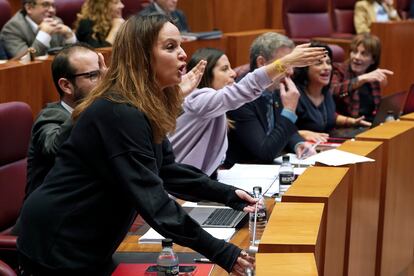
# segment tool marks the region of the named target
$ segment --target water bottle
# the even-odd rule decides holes
[[[173,243],[171,239],[163,239],[162,242],[162,249],[157,259],[158,272],[157,274],[158,276],[162,276],[179,275],[179,263],[178,258],[174,251],[172,247]]]
[[[395,121],[394,112],[392,110],[388,110],[390,111],[387,111],[387,116],[386,116],[384,121],[386,122]]]
[[[250,213],[249,216],[249,228],[250,240],[253,246],[258,244],[259,243],[267,223],[267,214],[264,199],[262,195],[262,188],[259,186],[255,186],[253,189],[253,197],[255,198],[259,198],[259,204],[257,204],[257,208],[254,213]],[[253,226],[256,224],[256,227]]]
[[[282,157],[282,162],[281,166],[279,170],[279,197],[281,197],[287,190],[290,187],[294,180],[294,173],[292,164],[290,162],[290,156],[286,155]]]

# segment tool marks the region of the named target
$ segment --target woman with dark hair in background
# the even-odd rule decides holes
[[[208,175],[212,175],[224,160],[228,145],[227,136],[228,121],[226,117],[226,111],[237,109],[245,103],[252,101],[261,95],[263,91],[277,79],[283,78],[288,68],[308,65],[313,63],[324,56],[324,48],[309,48],[307,43],[297,47],[289,54],[248,74],[236,84],[234,81],[236,76],[226,55],[218,49],[204,48],[195,52],[188,64],[187,69],[190,69],[202,60],[207,60],[207,65],[205,71],[197,90],[194,91],[185,98],[183,106],[183,113],[178,117],[176,131],[169,135],[177,161],[197,167]],[[287,86],[281,85],[281,93],[290,93],[292,81]],[[298,93],[295,89],[292,93]]]
[[[76,22],[75,23],[76,35],[79,41],[84,42],[95,48],[111,46],[113,43],[117,32],[122,24],[125,20],[122,17],[122,10],[124,6],[121,0],[102,0],[98,1],[94,0],[87,0],[83,3],[81,11]]]
[[[392,71],[378,68],[380,62],[381,50],[380,40],[376,36],[366,33],[364,34],[356,35],[353,39],[350,46],[350,57],[347,62],[340,64],[334,64],[332,83],[332,89],[338,113],[344,115],[356,118],[364,116],[366,120],[372,122],[378,109],[381,98],[381,84],[384,85],[387,83],[387,75],[393,75]]]
[[[205,231],[182,209],[180,205],[169,197],[168,193],[182,199],[200,199],[219,202],[238,210],[253,212],[256,201],[244,191],[212,180],[193,167],[176,163],[169,143],[165,136],[174,129],[177,117],[181,110],[182,98],[179,86],[184,72],[186,55],[181,46],[181,36],[176,26],[164,14],[129,18],[121,27],[114,42],[111,65],[99,84],[74,110],[73,117],[75,123],[71,134],[58,153],[55,164],[42,185],[31,194],[24,203],[21,214],[21,230],[18,240],[20,275],[106,275],[110,273],[111,257],[125,236],[138,212],[152,228],[164,236],[171,238],[178,244],[192,248],[235,275],[243,275],[246,268],[253,266],[253,259],[236,246],[213,237]]]
[[[336,126],[352,126],[361,125],[370,126],[369,122],[363,120],[363,116],[356,119],[341,115],[336,113],[335,104],[330,89],[332,74],[332,51],[328,46],[316,42],[312,42],[311,47],[324,47],[328,53],[327,57],[322,58],[318,63],[310,66],[296,69],[293,80],[300,92],[301,96],[296,110],[298,118],[296,122],[300,134],[308,141],[326,141],[329,136],[328,133]]]

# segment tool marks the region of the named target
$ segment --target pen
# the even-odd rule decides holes
[[[205,258],[195,258],[192,260],[196,263],[211,263],[211,261],[209,259]]]

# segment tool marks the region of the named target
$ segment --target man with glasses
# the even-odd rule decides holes
[[[76,36],[69,27],[63,24],[61,19],[55,16],[56,10],[54,0],[23,0],[23,4],[22,9],[15,14],[4,26],[0,33],[0,37],[4,42],[5,49],[10,57],[18,57],[26,53],[29,47],[36,49],[35,56],[45,55],[49,48],[62,46],[66,44],[71,44],[76,42]]]
[[[26,197],[36,188],[42,183],[45,177],[54,164],[55,156],[62,143],[66,140],[70,133],[71,125],[71,113],[78,103],[96,86],[101,75],[107,70],[102,55],[97,53],[87,45],[78,43],[67,47],[58,53],[52,63],[52,70],[53,80],[60,96],[60,101],[48,104],[43,110],[41,110],[33,125],[31,138],[28,155],[28,167],[27,176]]]

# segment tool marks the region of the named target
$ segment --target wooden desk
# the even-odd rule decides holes
[[[138,244],[139,235],[128,235],[123,241],[120,245],[117,250],[119,252],[161,252],[161,244]],[[232,243],[242,248],[247,249],[250,245],[249,241],[249,237],[248,222],[246,225],[237,231],[230,241]],[[229,275],[226,271],[220,267],[216,265],[210,275],[214,276]],[[174,244],[174,251],[177,252],[195,252],[189,248],[181,246]],[[269,214],[271,214],[273,210],[274,204],[274,199],[270,198],[266,200],[266,206]],[[141,223],[143,224],[146,222],[142,221]]]
[[[412,47],[414,39],[414,21],[402,21],[398,22],[392,22],[382,23],[374,22],[371,26],[371,33],[378,36],[381,41],[381,60],[380,67],[394,71],[394,75],[388,77],[388,83],[382,92],[385,95],[407,90],[413,82],[414,78],[414,56]]]
[[[277,275],[290,276],[317,276],[318,274],[314,255],[311,253],[257,253],[256,256],[256,275],[259,276]]]
[[[323,228],[322,224],[324,208],[324,203],[289,203],[283,202],[276,204],[271,216],[269,218],[268,223],[262,237],[259,247],[259,253],[310,253],[314,254],[319,268],[323,268],[323,256],[321,256],[323,244]]]
[[[43,67],[42,62],[38,61],[31,62],[27,64],[23,64],[17,61],[10,61],[4,64],[0,64],[0,102],[21,101],[30,105],[34,118],[42,107],[42,95],[43,87],[42,83],[43,73]]]
[[[282,197],[282,202],[305,202],[324,203],[325,205],[322,226],[322,243],[320,257],[322,261],[316,263],[323,265],[318,267],[320,275],[325,275],[330,276],[343,274],[345,255],[346,231],[348,200],[348,192],[351,179],[348,168],[316,167],[310,167],[301,175],[297,179]]]
[[[337,149],[375,159],[375,162],[360,163],[346,166],[350,168],[350,172],[352,176],[352,180],[349,187],[349,199],[347,223],[347,243],[345,258],[345,266],[344,275],[375,275],[377,241],[380,199],[381,174],[382,164],[382,143],[370,141],[354,141],[348,140]]]
[[[190,29],[197,32],[202,31],[210,31],[214,29],[218,29],[224,32],[233,32],[268,28],[268,18],[267,14],[268,8],[268,0],[185,0],[180,0],[178,3],[178,8],[183,10],[187,17]]]
[[[259,36],[264,33],[269,32],[275,32],[284,34],[284,30],[278,29],[280,30],[274,29],[260,29],[258,30],[226,33],[224,34],[227,39],[227,47],[226,52],[232,67],[236,67],[242,65],[247,64],[250,62],[249,58],[250,48],[253,41]]]
[[[226,53],[227,47],[227,39],[224,35],[222,38],[206,40],[202,40],[188,41],[182,43],[182,47],[186,53],[187,55],[187,61],[188,61],[197,49],[206,47],[215,48],[219,49]]]
[[[413,182],[414,176],[414,172],[412,164],[412,159],[414,152],[414,122],[406,121],[397,121],[395,122],[389,122],[367,131],[357,136],[356,139],[363,141],[379,141],[383,142],[383,146],[382,169],[381,174],[380,211],[378,231],[377,266],[375,275],[396,275],[410,264],[414,258],[414,187]]]
[[[414,121],[414,113],[409,113],[411,114],[407,114],[400,117],[401,120],[406,121]]]

